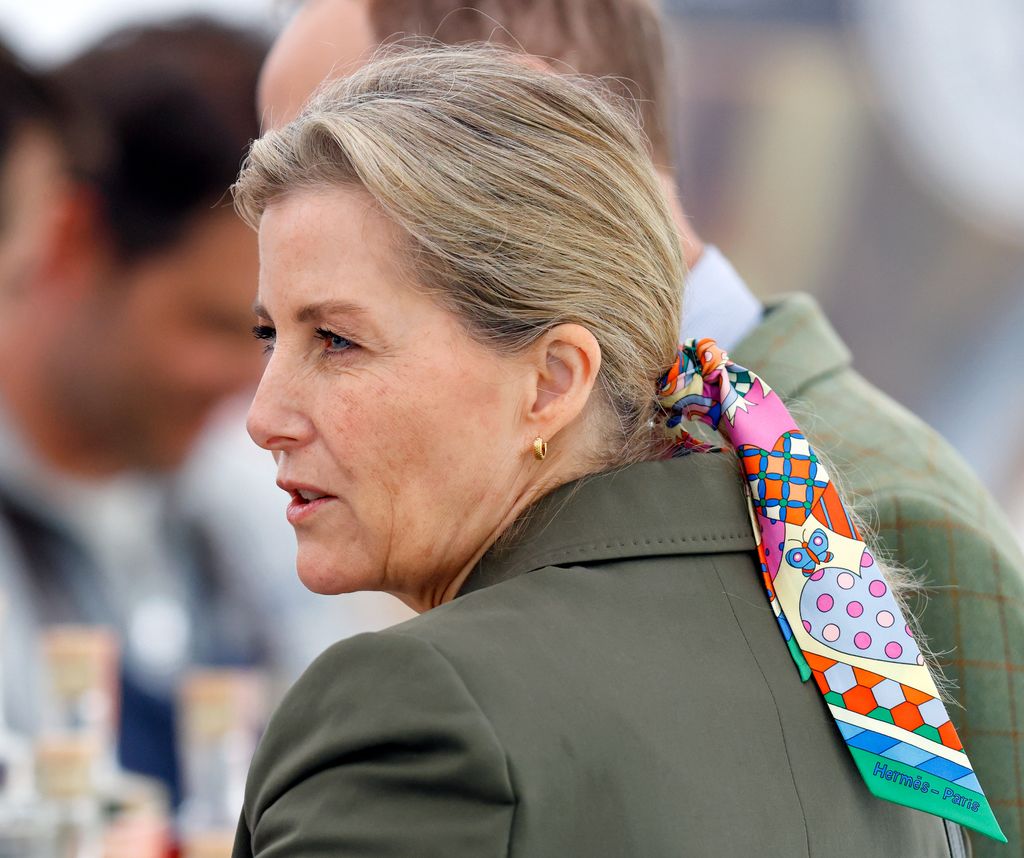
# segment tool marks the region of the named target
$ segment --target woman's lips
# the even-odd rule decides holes
[[[335,496],[326,496],[307,501],[297,494],[293,494],[292,499],[286,510],[286,516],[289,523],[294,526],[307,520],[324,506],[336,500]]]

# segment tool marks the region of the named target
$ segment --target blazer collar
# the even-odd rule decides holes
[[[677,459],[647,462],[563,485],[534,505],[510,536],[503,539],[482,558],[461,589],[459,596],[502,582],[543,567],[586,565],[591,562],[670,555],[701,554],[754,550],[756,545],[737,463],[731,452],[688,455]]]
[[[761,375],[784,399],[800,396],[808,386],[834,373],[850,367],[852,363],[851,353],[827,319],[816,301],[809,295],[796,293],[782,298],[767,306],[761,324],[729,352],[737,363]]]

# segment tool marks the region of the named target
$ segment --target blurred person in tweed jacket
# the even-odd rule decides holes
[[[627,95],[634,96],[676,217],[688,273],[681,336],[713,336],[737,362],[762,375],[800,415],[812,444],[830,458],[850,498],[860,499],[858,511],[877,534],[876,544],[902,566],[918,572],[927,589],[928,603],[916,606],[925,632],[941,658],[961,708],[950,711],[1010,843],[1009,850],[979,837],[974,840],[977,856],[1020,854],[1024,846],[1024,559],[1005,515],[949,444],[923,422],[866,381],[854,369],[852,356],[811,296],[795,293],[762,306],[717,248],[703,244],[686,219],[675,187],[666,115],[668,94],[659,16],[648,0],[492,0],[319,0],[301,5],[270,53],[261,76],[260,105],[265,126],[277,127],[292,119],[322,80],[357,69],[380,43],[405,35],[426,36],[451,44],[491,40],[517,46],[557,68],[561,63],[587,75],[612,76]]]

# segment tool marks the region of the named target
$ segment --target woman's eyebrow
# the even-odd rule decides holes
[[[328,316],[337,315],[353,315],[358,316],[365,315],[366,311],[362,306],[346,301],[328,301],[314,303],[305,305],[298,310],[295,317],[297,322],[302,323],[320,320]],[[259,318],[272,319],[264,305],[257,300],[252,306],[253,313]]]
[[[321,320],[329,316],[363,316],[366,312],[365,308],[352,302],[335,300],[308,304],[300,308],[295,315],[296,322],[302,323]]]

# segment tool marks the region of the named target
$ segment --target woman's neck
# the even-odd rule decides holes
[[[563,485],[588,475],[593,469],[582,468],[577,462],[570,464],[568,455],[564,455],[561,461],[536,462],[531,479],[515,496],[500,519],[464,564],[453,573],[442,577],[434,584],[414,593],[396,592],[390,593],[419,614],[455,599],[480,561],[528,512],[541,499]]]

